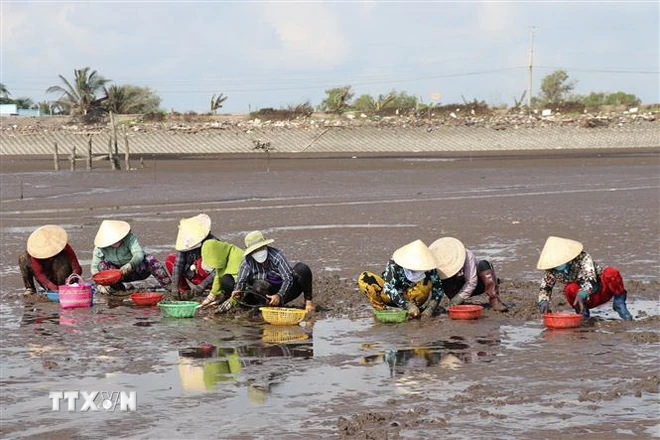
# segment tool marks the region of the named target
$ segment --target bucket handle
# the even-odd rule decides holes
[[[73,273],[66,279],[65,283],[66,285],[70,285],[74,283],[74,281],[75,279],[78,284],[84,284],[84,281],[81,276],[75,273]]]

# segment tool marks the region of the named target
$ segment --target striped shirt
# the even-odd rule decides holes
[[[285,293],[293,286],[293,271],[284,254],[279,250],[270,246],[266,246],[268,254],[264,263],[258,263],[252,256],[252,254],[245,256],[238,272],[236,286],[235,290],[245,291],[248,284],[252,284],[257,280],[262,280],[270,282],[274,279],[280,278],[282,282],[278,295],[283,298]]]

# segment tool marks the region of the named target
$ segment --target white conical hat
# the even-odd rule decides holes
[[[537,269],[541,270],[545,270],[554,268],[570,261],[580,254],[583,249],[583,244],[577,241],[569,239],[553,236],[549,236],[541,252],[537,265]]]
[[[393,253],[392,258],[396,264],[406,269],[419,271],[421,270],[426,271],[431,270],[436,268],[436,261],[428,246],[420,240],[416,240],[398,249]]]
[[[175,248],[178,251],[188,251],[200,245],[202,241],[207,237],[210,232],[211,226],[211,220],[209,216],[205,214],[200,214],[190,218],[185,218],[180,220],[178,233],[176,241]]]
[[[27,243],[27,251],[30,256],[34,258],[41,259],[51,258],[61,252],[65,247],[68,241],[68,236],[66,232],[62,227],[55,225],[44,225],[35,230],[29,237]]]
[[[94,240],[94,245],[99,248],[107,247],[121,240],[128,235],[131,229],[129,223],[124,221],[112,220],[104,220],[100,226]]]
[[[466,249],[462,242],[456,238],[452,237],[442,237],[433,242],[429,247],[438,263],[437,269],[441,280],[447,279],[455,275],[464,266],[466,257]]]

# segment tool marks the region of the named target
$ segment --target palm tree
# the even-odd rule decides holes
[[[4,84],[0,83],[0,104],[9,104],[13,102],[9,97],[11,94],[7,88]]]
[[[81,115],[85,116],[92,110],[100,107],[100,104],[106,97],[97,98],[97,93],[104,90],[104,85],[112,80],[103,78],[96,70],[90,71],[90,67],[85,67],[81,69],[74,69],[74,81],[72,85],[63,75],[58,75],[64,86],[55,85],[48,88],[45,93],[61,93],[60,98],[54,102],[71,115]]]

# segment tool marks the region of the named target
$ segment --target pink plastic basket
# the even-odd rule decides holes
[[[78,274],[71,274],[67,279],[64,285],[59,286],[60,307],[64,309],[71,308],[77,308],[92,307],[92,284],[85,283],[83,279]],[[75,283],[79,285],[74,286]]]

